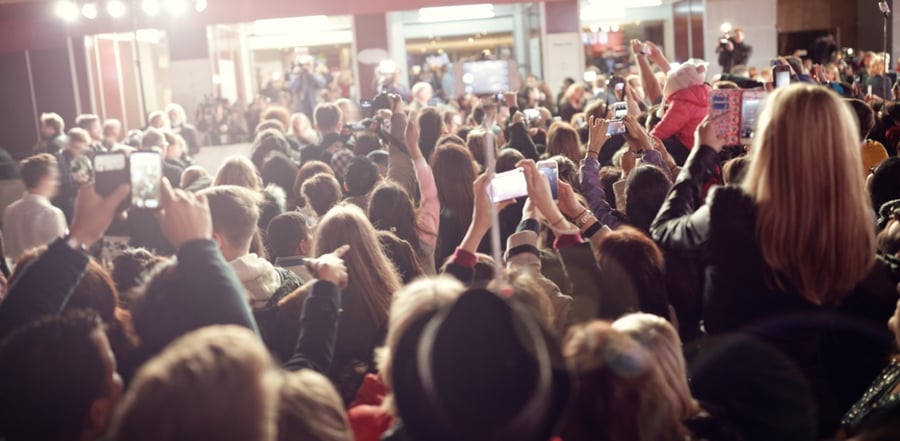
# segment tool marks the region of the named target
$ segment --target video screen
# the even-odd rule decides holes
[[[504,60],[488,60],[484,61],[468,62],[463,63],[462,79],[463,89],[465,93],[469,93],[477,95],[482,95],[502,93],[510,90],[509,77],[509,63]]]

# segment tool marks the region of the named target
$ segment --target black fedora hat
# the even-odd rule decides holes
[[[453,304],[449,305],[430,317],[424,317],[409,327],[400,340],[393,357],[392,384],[397,406],[407,439],[435,441],[451,440],[546,441],[551,437],[564,412],[571,393],[571,379],[563,361],[558,342],[536,322],[529,312],[514,299],[506,300],[486,290],[469,290]]]

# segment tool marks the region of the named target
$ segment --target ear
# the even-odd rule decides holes
[[[213,231],[213,239],[217,244],[221,251],[225,242],[224,237],[221,233]]]
[[[113,407],[112,400],[108,397],[102,397],[93,401],[90,408],[87,421],[85,427],[86,430],[97,434],[101,434],[105,433],[109,425],[112,415]]]
[[[311,240],[312,239],[308,238],[306,240],[302,241],[298,244],[297,250],[299,254],[300,255],[304,256],[308,256],[310,254],[311,248]]]

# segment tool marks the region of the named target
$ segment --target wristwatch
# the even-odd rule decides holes
[[[589,210],[585,210],[585,212],[574,221],[575,225],[580,229],[590,221],[594,217],[593,213]]]
[[[86,253],[88,252],[88,246],[77,239],[70,234],[64,238],[65,242],[71,249],[75,250],[79,250]]]

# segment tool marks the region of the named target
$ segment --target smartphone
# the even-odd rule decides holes
[[[130,157],[130,177],[132,189],[132,206],[139,209],[143,209],[154,210],[160,208],[161,190],[162,166],[162,160],[160,154],[156,152],[144,151],[138,151],[132,153]]]
[[[620,120],[614,120],[609,122],[607,134],[611,136],[621,135],[625,134],[627,130],[624,121]]]
[[[615,86],[615,91],[621,93],[624,89],[625,83],[617,83]]]
[[[784,65],[778,65],[780,66],[775,66],[773,70],[775,86],[777,88],[785,87],[790,85],[791,77],[790,66]]]
[[[626,102],[622,101],[623,102],[618,102],[614,103],[612,107],[613,111],[613,120],[620,120],[624,118],[627,114],[627,106]]]
[[[548,178],[552,195],[554,201],[558,201],[558,163],[554,160],[544,160],[538,162],[536,165],[539,171]]]
[[[644,43],[646,44],[643,44],[643,52],[648,56],[652,54],[652,47],[648,44]]]
[[[541,112],[537,109],[531,108],[529,109],[524,109],[523,112],[526,119],[528,123],[532,123],[541,119]]]
[[[528,194],[526,181],[523,169],[517,168],[506,172],[495,175],[488,188],[489,196],[492,202],[497,203],[525,196]]]
[[[365,99],[361,99],[360,102],[361,114],[363,118],[367,118],[371,117],[374,113],[374,109],[373,100]]]
[[[124,152],[97,153],[93,159],[93,165],[95,184],[95,189],[98,194],[105,197],[109,195],[122,184],[129,184],[129,174],[128,159]],[[128,208],[129,203],[129,199],[125,199],[117,210],[122,211]]]
[[[759,112],[762,104],[766,97],[766,92],[763,90],[743,90],[741,97],[741,111],[740,140],[742,144],[749,144],[752,140],[755,134]]]

